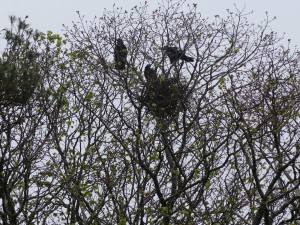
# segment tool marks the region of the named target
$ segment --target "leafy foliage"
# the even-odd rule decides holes
[[[250,24],[247,20],[248,15],[242,11],[228,12],[228,17],[223,19],[216,17],[214,23],[202,18],[196,4],[186,7],[183,13],[184,2],[165,1],[155,11],[149,12],[147,3],[135,7],[129,12],[117,7],[88,23],[79,13],[79,22],[65,28],[66,32],[64,38],[50,31],[46,34],[25,33],[14,38],[15,32],[7,33],[8,44],[0,64],[1,83],[0,202],[0,217],[3,224],[206,224],[296,224],[300,221],[299,114],[299,54],[297,49],[293,50],[270,27],[271,20],[267,17],[261,25]],[[120,36],[126,46],[126,68],[116,69],[114,50],[117,40]],[[164,46],[175,46],[195,61],[176,60],[170,63],[169,56],[162,50]],[[143,74],[145,65],[152,65],[153,69],[146,80]],[[9,96],[8,87],[15,88],[14,94]],[[15,79],[14,84],[8,83],[8,79]],[[21,30],[31,30],[24,25]]]

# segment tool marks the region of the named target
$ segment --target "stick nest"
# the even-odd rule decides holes
[[[180,81],[176,81],[176,79],[172,78],[167,78],[161,77],[146,83],[145,88],[141,97],[141,103],[146,106],[148,112],[155,116],[160,117],[173,117],[178,112],[183,109],[184,105],[185,97],[186,92],[184,86]]]

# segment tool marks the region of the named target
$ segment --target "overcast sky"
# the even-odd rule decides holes
[[[96,15],[101,15],[104,9],[112,9],[113,4],[116,3],[116,5],[128,10],[140,2],[145,2],[138,0],[1,0],[0,15],[0,28],[1,30],[9,25],[8,16],[13,15],[24,18],[27,14],[29,17],[29,22],[33,28],[43,31],[51,30],[56,33],[62,33],[63,28],[62,24],[70,25],[72,21],[78,21],[76,11],[78,11],[88,19],[92,19]],[[267,10],[271,18],[276,15],[277,19],[272,25],[272,29],[276,31],[280,34],[286,33],[286,39],[291,38],[294,45],[300,45],[300,30],[299,26],[300,16],[300,0],[219,0],[187,0],[186,3],[197,3],[198,8],[204,17],[209,17],[216,15],[224,16],[226,13],[226,9],[234,9],[235,2],[240,10],[245,7],[246,11],[254,11],[253,15],[248,19],[252,22],[258,23],[265,18],[265,13]],[[148,0],[148,4],[154,9],[162,0]]]

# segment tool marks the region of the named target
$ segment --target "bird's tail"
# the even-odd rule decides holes
[[[183,61],[184,60],[187,62],[194,62],[194,59],[192,57],[184,56],[184,57]]]

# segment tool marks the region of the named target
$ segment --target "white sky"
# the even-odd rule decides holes
[[[23,18],[27,15],[29,15],[28,21],[33,29],[38,29],[44,32],[51,30],[55,33],[62,33],[62,24],[71,25],[71,21],[77,21],[78,19],[76,12],[78,9],[82,15],[85,15],[87,19],[91,19],[96,15],[101,15],[104,8],[108,9],[112,9],[113,3],[125,9],[129,10],[134,6],[140,2],[145,2],[142,0],[1,0],[0,15],[0,30],[9,26],[8,16],[12,14]],[[199,10],[204,17],[211,17],[217,14],[223,17],[226,13],[226,9],[234,9],[234,3],[236,3],[239,9],[246,8],[246,11],[254,10],[254,14],[248,19],[252,22],[258,23],[265,18],[265,12],[268,11],[270,18],[276,15],[277,19],[272,25],[272,29],[280,34],[286,33],[286,38],[292,38],[292,45],[300,45],[300,30],[298,24],[300,21],[300,0],[218,0],[187,0],[186,3],[197,3]],[[154,9],[161,0],[148,0],[148,4]],[[4,40],[0,40],[0,52],[1,52]]]

